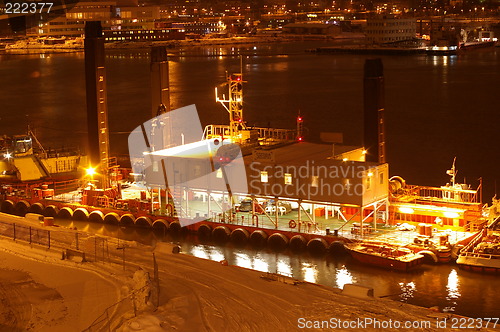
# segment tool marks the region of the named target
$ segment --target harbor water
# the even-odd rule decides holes
[[[484,181],[483,201],[488,202],[495,193],[495,184],[499,177],[500,156],[498,144],[498,88],[500,84],[500,48],[473,51],[456,56],[382,56],[385,72],[386,99],[387,153],[391,175],[400,175],[410,184],[440,186],[449,181],[446,171],[457,156],[458,178],[477,187],[480,176]],[[363,63],[370,56],[345,54],[319,55],[305,52],[306,49],[325,45],[318,42],[230,47],[210,46],[171,51],[170,73],[172,107],[176,108],[192,104],[197,106],[202,125],[228,123],[227,112],[214,101],[214,87],[225,81],[226,72],[239,72],[240,60],[236,54],[244,54],[243,60],[245,87],[245,118],[249,125],[294,128],[296,115],[300,112],[304,119],[308,140],[318,141],[321,132],[343,132],[345,144],[361,145],[362,121]],[[496,317],[499,303],[496,294],[497,277],[461,271],[454,265],[429,265],[419,272],[404,274],[359,265],[348,256],[319,258],[297,255],[211,245],[181,240],[184,253],[215,260],[227,259],[229,263],[264,271],[290,274],[299,279],[336,287],[353,282],[373,287],[377,295],[428,307],[438,306],[442,309],[474,317]],[[22,54],[0,53],[0,134],[23,134],[28,123],[37,131],[39,140],[48,147],[83,146],[86,133],[84,53],[52,54]],[[127,155],[127,133],[151,117],[148,51],[114,50],[107,54],[108,101],[112,154]],[[147,243],[160,240],[150,231],[125,230],[111,226],[77,224],[77,228]]]

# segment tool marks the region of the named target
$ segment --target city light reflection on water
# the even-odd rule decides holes
[[[336,275],[336,283],[337,287],[341,289],[343,288],[345,284],[350,284],[355,282],[355,280],[352,275],[346,268],[344,265],[341,269],[337,270]]]
[[[401,291],[400,298],[405,301],[414,297],[414,294],[416,290],[416,286],[414,282],[405,283],[401,282],[399,285],[401,289]]]
[[[448,300],[450,305],[449,305],[442,310],[446,311],[454,311],[457,304],[456,300],[460,298],[461,294],[459,289],[460,283],[458,275],[456,269],[452,269],[454,270],[451,270],[448,276],[448,282],[446,288],[448,292],[447,299]]]
[[[288,259],[288,263],[286,260],[287,257],[283,257],[278,259],[277,264],[276,273],[278,273],[286,275],[293,275],[292,272],[292,270],[289,261],[289,257]],[[272,272],[274,271],[269,271]]]
[[[317,281],[317,277],[318,273],[317,268],[313,265],[309,263],[303,263],[303,265],[302,270],[304,274],[304,280],[309,282],[316,283]]]
[[[236,265],[241,267],[248,268],[253,268],[253,265],[247,254],[239,253],[235,253],[235,259]]]

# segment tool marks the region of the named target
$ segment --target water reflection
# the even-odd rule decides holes
[[[288,257],[288,261],[289,262],[285,261],[285,257],[281,257],[283,258],[279,258],[277,262],[277,273],[287,275],[292,275],[292,270],[290,264],[289,259]]]
[[[258,253],[254,259],[253,269],[264,272],[269,272],[269,265],[263,257],[259,254]]]
[[[448,294],[446,298],[449,302],[450,300],[450,305],[449,305],[442,310],[444,311],[455,311],[455,308],[457,304],[456,300],[460,298],[461,294],[459,290],[459,284],[460,284],[458,276],[456,269],[452,269],[454,270],[451,270],[448,276],[448,282],[446,288]]]
[[[342,290],[345,284],[350,284],[355,282],[355,280],[352,275],[347,269],[345,266],[341,266],[343,267],[336,272],[336,277],[335,282],[336,280],[336,286]]]
[[[414,282],[410,282],[406,283],[400,282],[399,285],[401,289],[401,293],[400,296],[401,300],[406,301],[409,299],[413,298],[416,291],[416,286]]]
[[[239,253],[235,253],[235,261],[238,266],[246,268],[253,268],[252,264],[248,255],[247,254]]]
[[[309,282],[316,283],[317,281],[318,270],[317,270],[316,266],[313,265],[309,263],[303,263],[302,272],[303,270],[304,280]]]
[[[212,260],[217,261],[221,261],[225,259],[225,256],[221,250],[215,247],[210,247],[209,258]]]
[[[209,259],[209,256],[205,249],[204,249],[200,246],[193,246],[191,250],[190,249],[190,254],[196,257],[205,259]]]

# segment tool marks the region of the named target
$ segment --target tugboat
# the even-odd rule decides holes
[[[361,243],[354,243],[346,246],[349,252],[350,252],[353,258],[362,263],[368,264],[384,268],[405,272],[412,270],[420,266],[424,263],[424,256],[414,252],[407,248],[394,245],[388,243],[376,242],[363,242]]]
[[[493,273],[500,274],[500,217],[497,217],[491,224],[477,234],[475,238],[467,245],[462,249],[457,260],[459,267],[466,270],[477,272]]]
[[[86,157],[76,150],[67,148],[57,149],[45,149],[38,140],[32,130],[28,129],[27,134],[9,137],[5,136],[0,138],[0,184],[7,185],[15,185],[19,184],[61,181],[80,178],[83,169],[79,165],[84,165],[86,161]]]

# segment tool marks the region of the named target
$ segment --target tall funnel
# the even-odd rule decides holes
[[[159,46],[151,48],[151,61],[150,66],[152,97],[152,118],[163,113],[170,111],[169,81],[169,68],[166,47],[162,46]]]
[[[107,172],[109,157],[109,138],[107,112],[107,94],[105,64],[104,38],[102,35],[101,21],[88,21],[85,26],[85,38],[84,42],[85,58],[86,92],[88,133],[88,153],[92,167],[100,165],[100,172],[103,176],[102,186],[107,188],[108,184]]]
[[[384,93],[384,87],[383,66],[381,58],[375,59],[367,59],[364,66],[364,121],[363,142],[364,146],[367,150],[366,161],[384,163],[386,162],[385,144]]]

